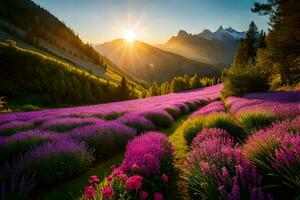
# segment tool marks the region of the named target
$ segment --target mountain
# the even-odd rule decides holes
[[[225,29],[221,26],[214,32],[206,29],[202,32],[198,34],[190,34],[183,30],[180,30],[177,35],[172,37],[168,40],[166,44],[158,45],[158,47],[164,50],[175,52],[184,56],[188,58],[207,63],[217,66],[226,66],[232,63],[236,50],[240,42],[240,40],[246,36],[246,32],[241,32],[237,31],[231,27]]]
[[[132,43],[128,43],[122,39],[117,39],[110,42],[105,43],[97,46],[95,48],[98,52],[108,57],[125,71],[131,75],[147,81],[157,81],[159,82],[163,81],[168,80],[173,77],[179,75],[189,74],[191,75],[196,73],[202,76],[209,76],[216,75],[218,72],[214,67],[208,64],[191,60],[179,55],[165,51],[140,41],[135,41]]]

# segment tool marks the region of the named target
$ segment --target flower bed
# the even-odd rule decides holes
[[[93,177],[88,181],[90,185],[85,187],[85,191],[82,199],[106,199],[106,198],[115,200],[120,199],[148,199],[163,199],[163,190],[165,189],[168,182],[168,176],[172,169],[172,147],[167,138],[164,134],[156,132],[149,132],[136,138],[130,142],[127,146],[124,159],[120,167],[113,170],[112,174],[105,178],[101,183],[95,178],[96,182],[92,181]]]
[[[202,107],[195,112],[190,116],[191,118],[196,116],[201,115],[205,116],[215,113],[225,113],[225,107],[221,101],[217,101],[213,102],[203,107]]]

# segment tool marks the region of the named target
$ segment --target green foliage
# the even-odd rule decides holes
[[[202,116],[198,116],[194,117],[185,121],[180,128],[185,139],[187,143],[187,144],[191,144],[191,143],[196,136],[204,127],[205,122],[205,118]]]
[[[266,39],[267,46],[264,50],[264,60],[268,60],[270,70],[271,69],[278,68],[281,79],[282,84],[292,85],[300,82],[299,74],[300,66],[298,61],[300,53],[299,43],[300,39],[300,28],[299,24],[300,18],[300,5],[298,0],[286,0],[284,1],[270,0],[265,3],[255,3],[252,11],[257,13],[261,15],[270,15],[270,23],[269,23],[271,27],[268,35]]]
[[[105,121],[106,120],[110,120],[108,121],[113,120],[114,120],[123,115],[127,113],[125,112],[111,112],[107,114],[104,116]],[[98,118],[103,118],[101,116]]]
[[[196,89],[198,88],[210,86],[220,83],[220,79],[219,79],[215,77],[214,78],[204,77],[200,78],[196,73],[194,76],[187,76],[189,75],[179,76],[175,77],[169,81],[165,81],[163,82],[159,85],[154,81],[149,88],[147,92],[147,97],[153,96],[162,95],[169,93],[174,93],[192,89]]]
[[[180,114],[180,110],[179,110],[175,107],[168,107],[170,108],[166,108],[165,111],[167,111],[172,117],[177,118],[179,115],[180,117],[181,112]]]
[[[119,88],[112,84],[105,82],[98,78],[74,67],[68,63],[59,61],[34,52],[25,50],[18,47],[9,46],[4,43],[0,43],[0,75],[0,93],[5,96],[13,103],[20,105],[28,104],[41,107],[56,106],[73,104],[88,104],[113,101],[134,98],[134,92],[128,87],[125,79],[123,79]],[[35,108],[29,105],[29,109],[35,109]]]
[[[269,89],[269,81],[268,76],[261,71],[260,67],[249,64],[247,68],[240,69],[235,67],[231,67],[226,73],[225,77],[223,77],[224,81],[224,87],[222,91],[222,96],[226,98],[226,97],[231,96],[240,96],[247,93],[265,91]]]
[[[217,113],[216,114],[212,114],[206,117],[204,127],[207,128],[218,128],[226,130],[226,131],[238,141],[241,141],[245,139],[247,135],[242,128],[235,119],[231,116],[227,114],[223,114]]]
[[[271,114],[264,111],[251,111],[253,112],[248,112],[243,114],[239,117],[240,119],[241,125],[247,133],[251,133],[255,132],[272,124],[272,123],[275,119],[275,117],[271,115]]]

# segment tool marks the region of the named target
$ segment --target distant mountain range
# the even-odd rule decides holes
[[[99,53],[105,55],[115,63],[122,69],[131,75],[147,81],[157,81],[159,82],[171,79],[172,77],[180,75],[189,74],[191,75],[196,73],[201,76],[210,76],[218,74],[218,70],[212,66],[208,64],[192,60],[177,54],[168,52],[161,49],[140,41],[136,41],[132,43],[128,43],[122,39],[117,39],[110,42],[105,43],[97,46],[95,48]]]
[[[172,37],[164,44],[158,46],[158,47],[168,51],[175,52],[184,56],[188,58],[207,63],[217,66],[226,66],[232,63],[236,50],[240,42],[240,39],[245,38],[246,34],[246,31],[241,32],[237,31],[231,27],[225,29],[221,26],[214,32],[206,29],[202,32],[198,34],[190,34],[183,30],[180,30],[177,35]]]

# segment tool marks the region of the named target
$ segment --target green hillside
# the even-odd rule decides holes
[[[138,87],[130,82],[122,85],[104,79],[89,73],[72,64],[57,58],[26,49],[21,48],[13,44],[8,44],[0,42],[0,94],[6,97],[9,104],[16,105],[21,105],[30,104],[38,106],[47,107],[66,105],[73,105],[90,104],[104,102],[108,102],[139,97],[142,87]]]

